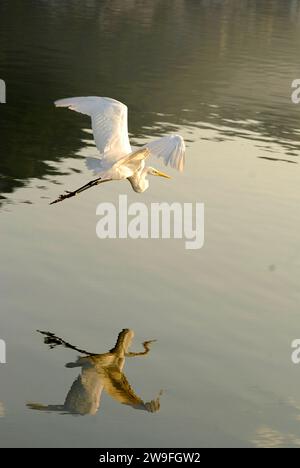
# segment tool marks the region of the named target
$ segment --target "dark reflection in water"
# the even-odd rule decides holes
[[[261,142],[277,142],[293,159],[299,154],[299,119],[300,107],[290,103],[291,81],[300,76],[299,66],[297,62],[300,37],[300,0],[145,0],[88,0],[16,1],[2,0],[0,4],[0,72],[7,85],[7,104],[0,106],[0,134],[1,148],[0,171],[0,193],[9,193],[32,177],[41,178],[58,173],[49,163],[73,155],[81,145],[82,134],[79,130],[86,125],[81,117],[75,119],[66,113],[58,119],[52,103],[55,99],[75,95],[106,95],[122,100],[130,107],[129,130],[134,138],[159,135],[176,129],[180,126],[218,129],[220,141],[225,138],[247,138]]]
[[[144,351],[138,352],[131,352],[129,351],[134,335],[134,331],[127,329],[123,329],[119,334],[115,346],[108,352],[101,354],[96,354],[78,348],[52,333],[40,331],[41,334],[45,336],[44,341],[52,349],[57,346],[63,346],[84,355],[75,361],[66,364],[67,368],[81,367],[81,373],[74,381],[67,395],[63,404],[54,404],[46,405],[35,403],[28,403],[27,406],[32,409],[36,410],[52,412],[59,412],[83,415],[89,414],[92,415],[96,414],[100,405],[101,395],[103,390],[115,400],[122,404],[128,405],[135,409],[143,410],[149,412],[157,412],[160,408],[160,398],[161,392],[155,399],[145,403],[135,392],[130,385],[123,371],[125,359],[138,356],[144,356],[149,353],[151,343],[156,340],[143,342]]]
[[[290,160],[281,158],[270,157],[262,156],[257,156],[261,159],[264,159],[270,161],[274,161],[285,162],[291,164],[297,164],[297,161]]]

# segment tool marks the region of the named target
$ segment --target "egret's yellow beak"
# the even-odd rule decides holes
[[[156,171],[158,172],[154,175],[159,176],[169,179],[173,178],[172,177],[160,171]]]

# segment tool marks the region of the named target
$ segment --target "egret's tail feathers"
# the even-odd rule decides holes
[[[93,171],[93,174],[96,175],[102,172],[104,168],[103,169],[103,164],[101,160],[98,158],[91,157],[87,157],[85,161],[86,166],[89,170]]]

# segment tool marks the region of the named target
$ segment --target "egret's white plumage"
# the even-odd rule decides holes
[[[66,107],[77,112],[91,116],[92,128],[95,142],[102,158],[108,161],[114,162],[127,154],[131,153],[131,148],[128,135],[127,120],[127,106],[113,99],[104,97],[78,97],[62,99],[55,102],[56,107]]]
[[[128,113],[127,106],[113,98],[91,96],[89,97],[77,97],[62,99],[55,102],[56,107],[66,107],[77,112],[90,116],[95,143],[100,154],[97,158],[87,158],[86,165],[95,174],[102,174],[99,178],[74,191],[60,197],[55,202],[63,200],[99,183],[110,180],[119,180],[128,179],[136,192],[143,192],[149,187],[148,174],[170,178],[169,176],[145,164],[146,157],[153,156],[162,159],[165,164],[180,171],[184,169],[185,155],[185,146],[183,138],[179,135],[169,135],[150,142],[140,149],[132,148],[129,141],[127,117]]]

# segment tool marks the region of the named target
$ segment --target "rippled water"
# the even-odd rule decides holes
[[[0,105],[1,303],[0,337],[7,342],[7,364],[0,364],[0,446],[144,446],[148,447],[255,446],[300,446],[299,368],[291,362],[291,341],[299,336],[299,164],[300,107],[291,102],[291,82],[300,76],[298,59],[300,36],[300,2],[296,0],[235,0],[67,1],[5,1],[0,2],[0,77],[7,83],[7,104]],[[54,99],[75,95],[107,95],[125,102],[129,108],[129,131],[134,144],[174,131],[183,135],[187,143],[187,162],[184,174],[173,173],[173,181],[151,179],[150,189],[142,195],[135,194],[127,183],[108,184],[51,208],[47,203],[64,190],[77,187],[90,179],[83,157],[94,152],[85,116],[53,108]],[[205,202],[205,246],[199,251],[186,251],[182,240],[98,240],[95,234],[97,204],[102,201],[117,202],[119,191],[128,195],[129,201]],[[117,359],[111,351],[121,330],[134,329],[135,337],[129,352],[142,352],[144,341],[157,340],[141,358],[123,361],[111,369],[111,359]],[[80,384],[84,369],[65,367],[65,363],[77,363],[76,347],[101,356],[96,380],[92,365],[87,383],[92,382],[84,397]],[[36,329],[52,332],[74,347],[48,349]],[[66,406],[65,399],[71,387],[77,404]],[[100,398],[97,410],[87,402],[97,394]],[[126,383],[116,393],[115,379]],[[58,410],[41,411],[50,405]]]

